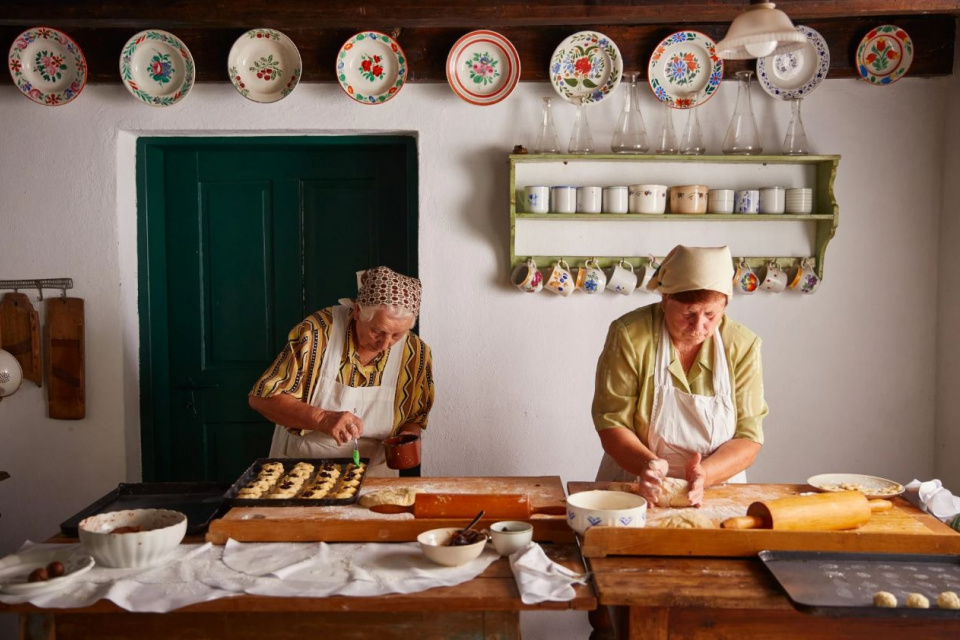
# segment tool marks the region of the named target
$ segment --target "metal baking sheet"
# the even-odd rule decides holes
[[[341,466],[341,475],[346,466],[353,464],[353,458],[262,458],[254,461],[251,465],[227,491],[223,499],[229,506],[244,507],[327,506],[347,505],[355,503],[359,497],[360,491],[367,474],[363,473],[356,491],[351,498],[338,499],[334,498],[312,499],[299,498],[281,499],[258,498],[254,499],[241,498],[237,497],[239,490],[255,478],[264,464],[272,462],[278,462],[284,464],[284,474],[288,473],[298,462],[306,462],[312,464],[316,470],[304,485],[309,485],[313,480],[323,464],[332,463]],[[361,463],[369,465],[369,458],[360,458]],[[339,480],[333,492],[340,486]]]
[[[200,535],[206,532],[209,524],[219,513],[223,504],[223,495],[226,487],[224,483],[202,482],[176,483],[120,483],[119,486],[59,525],[64,536],[78,537],[78,527],[80,521],[90,516],[119,510],[142,509],[167,509],[182,512],[187,516],[188,522],[187,535]]]
[[[960,593],[960,556],[942,555],[777,551],[761,551],[759,557],[783,588],[797,609],[820,615],[852,617],[907,617],[960,619],[960,610],[938,609],[936,602],[938,595],[945,590]],[[888,591],[898,599],[897,608],[874,607],[873,598],[877,591]],[[906,607],[906,598],[911,593],[920,593],[930,601],[930,609],[915,609]]]

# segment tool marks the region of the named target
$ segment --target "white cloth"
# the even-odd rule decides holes
[[[667,461],[669,465],[668,476],[685,479],[685,462],[695,452],[700,452],[705,459],[723,444],[734,437],[736,429],[736,415],[728,364],[719,330],[715,329],[713,337],[714,347],[713,384],[715,396],[700,396],[677,389],[673,384],[669,369],[672,346],[665,320],[661,327],[654,374],[655,387],[651,420],[648,430],[648,446],[656,456]],[[636,481],[636,476],[623,470],[610,455],[605,453],[596,480],[605,481]],[[726,482],[741,483],[746,481],[745,471],[741,471]]]
[[[539,544],[532,542],[523,548],[517,551],[509,557],[510,565],[524,604],[534,604],[546,601],[568,601],[574,598],[576,594],[573,585],[578,584],[586,584],[587,574],[579,574],[549,559]]]
[[[948,524],[955,529],[960,530],[960,497],[955,496],[943,486],[939,479],[922,482],[915,479],[905,486],[905,497],[921,509],[928,512],[935,517]]]
[[[390,348],[380,385],[375,387],[351,387],[338,381],[340,358],[346,342],[352,306],[342,305],[334,308],[331,335],[322,360],[318,380],[310,399],[310,405],[332,411],[349,411],[359,416],[363,422],[363,433],[358,442],[360,455],[370,459],[366,475],[370,477],[396,477],[399,473],[386,467],[382,442],[393,432],[397,384],[402,363],[404,345],[402,341]],[[351,457],[354,450],[354,442],[339,445],[335,439],[319,431],[309,431],[303,436],[292,434],[282,426],[276,425],[269,457],[320,458]]]
[[[418,543],[243,543],[229,540],[226,546],[204,545],[181,545],[164,565],[149,569],[112,569],[96,566],[63,589],[27,596],[15,596],[0,592],[0,602],[11,604],[29,603],[46,608],[82,608],[106,598],[128,611],[164,613],[192,604],[245,593],[255,595],[292,597],[375,596],[393,593],[413,593],[436,587],[457,585],[477,577],[500,557],[491,549],[485,549],[477,559],[458,567],[438,566],[421,554]],[[38,545],[28,542],[20,550],[21,554],[60,548],[67,554],[81,545]]]

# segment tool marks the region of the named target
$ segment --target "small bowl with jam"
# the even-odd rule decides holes
[[[455,527],[429,530],[419,534],[417,539],[425,556],[435,563],[446,566],[459,566],[469,563],[481,555],[487,542],[487,537],[484,533],[473,530],[464,531]]]
[[[136,509],[103,513],[86,518],[80,522],[78,528],[80,541],[85,550],[95,559],[98,565],[116,568],[141,568],[155,566],[167,559],[184,538],[187,526],[187,516],[181,512],[161,509]]]

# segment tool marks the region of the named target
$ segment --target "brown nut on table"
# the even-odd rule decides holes
[[[50,578],[59,577],[64,576],[65,569],[63,563],[59,561],[52,561],[47,565],[46,570]]]
[[[29,574],[28,581],[31,582],[36,582],[45,581],[49,579],[48,573],[45,568],[41,567],[34,570]]]

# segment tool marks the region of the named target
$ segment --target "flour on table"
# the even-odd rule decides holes
[[[418,491],[412,488],[389,488],[383,490],[367,493],[361,496],[359,500],[359,504],[364,507],[369,507],[382,505],[411,506],[415,503],[416,496]]]
[[[668,515],[664,518],[657,521],[657,526],[661,528],[696,529],[705,529],[716,528],[716,524],[711,519],[700,513],[695,509],[685,509]]]

